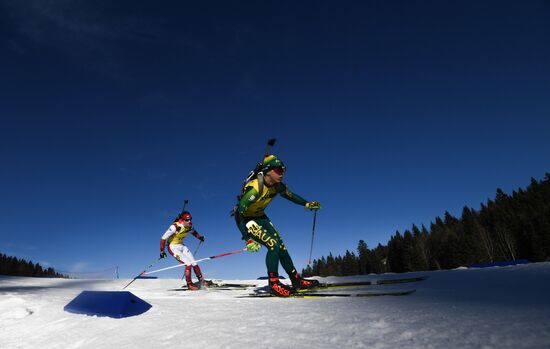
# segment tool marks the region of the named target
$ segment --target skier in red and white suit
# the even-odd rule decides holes
[[[178,216],[174,222],[163,235],[160,242],[160,258],[166,258],[166,254],[164,251],[167,240],[169,253],[177,259],[180,263],[185,264],[185,271],[184,273],[187,285],[189,290],[197,290],[200,288],[193,284],[191,277],[191,269],[192,267],[199,281],[200,286],[206,285],[199,266],[198,266],[193,255],[189,249],[183,242],[184,238],[190,233],[202,242],[206,239],[201,235],[192,227],[192,217],[188,211],[184,211]]]

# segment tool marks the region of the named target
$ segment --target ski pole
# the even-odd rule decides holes
[[[151,268],[156,264],[162,259],[160,256],[159,258],[144,269],[144,270],[125,286],[122,288],[124,289],[134,282],[136,279],[143,275],[145,275],[146,271]]]
[[[220,254],[209,257],[204,258],[194,261],[197,262],[201,262],[207,260],[218,258],[238,253],[245,252],[246,248],[238,250],[237,250]],[[180,264],[176,265],[151,271],[143,273],[143,275],[147,275],[175,268],[186,266],[186,264]]]
[[[193,256],[196,255],[203,241],[200,241],[193,254]]]
[[[311,262],[313,246],[315,229],[316,221],[316,216],[317,210],[314,210],[313,226],[312,231],[312,236],[311,240],[310,253],[308,261],[308,266],[310,266]]]

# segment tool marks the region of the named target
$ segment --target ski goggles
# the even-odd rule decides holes
[[[272,169],[273,171],[279,175],[283,175],[285,171],[285,168],[281,167],[276,167]]]

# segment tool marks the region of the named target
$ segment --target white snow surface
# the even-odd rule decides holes
[[[366,289],[417,289],[412,295],[402,296],[327,298],[318,299],[240,298],[235,296],[248,294],[251,290],[215,290],[175,292],[170,290],[182,286],[182,281],[173,279],[137,280],[126,289],[153,306],[150,310],[140,315],[119,319],[75,314],[63,311],[64,306],[84,290],[120,291],[130,280],[70,280],[0,276],[0,348],[232,348],[408,348],[550,348],[550,262],[523,265],[474,269],[463,268],[445,271],[342,277],[318,278],[322,281],[340,281],[375,280],[429,275],[427,280],[408,284],[369,286],[351,289],[340,289],[336,292],[348,293]],[[263,280],[224,280],[233,283],[266,284]]]

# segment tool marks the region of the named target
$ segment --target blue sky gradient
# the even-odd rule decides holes
[[[531,176],[540,180],[549,169],[550,131],[550,4],[545,1],[466,1],[451,3],[437,1],[317,2],[215,2],[202,5],[170,1],[161,4],[144,1],[97,2],[93,1],[0,1],[0,157],[0,251],[64,271],[97,271],[119,266],[121,277],[133,277],[158,257],[159,240],[187,198],[196,229],[207,237],[196,258],[243,248],[239,232],[229,214],[244,177],[262,156],[267,138],[278,138],[274,151],[288,166],[285,181],[298,195],[324,204],[317,218],[314,258],[354,250],[361,238],[372,248],[414,224],[427,226],[446,211],[459,216],[464,205],[475,208],[493,196],[497,187],[507,192],[529,185]],[[268,214],[280,231],[299,270],[307,265],[313,214],[279,197],[268,207]],[[235,255],[206,262],[201,267],[208,278],[255,278],[265,274],[264,253]],[[189,236],[186,241],[193,251],[199,241]],[[181,268],[158,277],[179,277]],[[159,267],[175,264],[171,259],[160,262]]]

